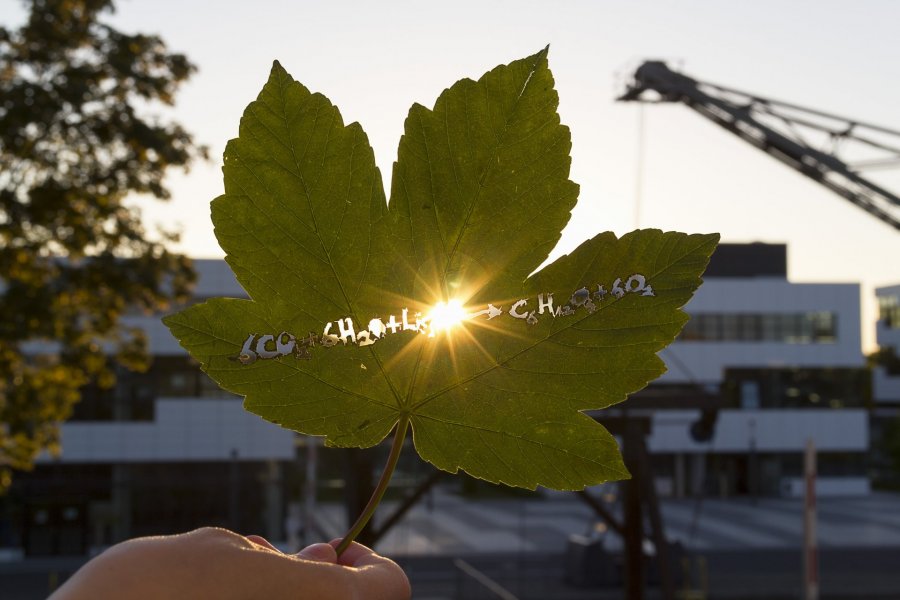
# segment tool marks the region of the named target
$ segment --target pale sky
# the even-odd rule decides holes
[[[559,110],[573,137],[571,178],[581,186],[580,202],[555,254],[568,251],[585,239],[607,229],[622,234],[638,226],[695,232],[721,231],[724,242],[787,242],[790,279],[795,282],[858,282],[862,284],[864,349],[874,349],[875,287],[900,283],[900,233],[697,115],[681,104],[644,107],[643,183],[638,224],[635,219],[639,105],[614,102],[629,75],[644,59],[664,59],[697,78],[900,130],[899,3],[888,1],[691,1],[453,1],[314,2],[262,0],[122,0],[111,22],[124,30],[160,34],[172,50],[186,53],[200,70],[178,96],[174,116],[211,149],[213,160],[169,177],[174,200],[160,207],[139,198],[149,223],[182,224],[182,250],[195,257],[222,257],[209,218],[208,202],[222,191],[220,164],[225,142],[236,135],[242,109],[259,93],[274,58],[310,89],[324,94],[341,109],[345,122],[359,121],[368,134],[387,186],[407,110],[414,101],[430,107],[441,91],[462,77],[476,78],[494,66],[531,54],[550,43],[549,59],[561,100]],[[21,20],[22,12],[12,0],[6,0],[0,18],[8,26]],[[896,193],[900,192],[900,170],[879,173],[879,180]]]

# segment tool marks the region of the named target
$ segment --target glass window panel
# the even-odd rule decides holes
[[[735,341],[739,339],[738,334],[738,315],[734,314],[721,314],[722,322],[722,334],[721,339],[725,341]]]
[[[758,381],[749,380],[741,382],[740,391],[740,396],[741,408],[748,410],[758,409],[760,406],[760,391]]]
[[[786,314],[782,316],[782,340],[788,343],[803,343],[802,335],[803,325],[803,315],[799,314]]]
[[[823,311],[811,314],[813,323],[813,341],[820,343],[832,343],[836,341],[836,315],[830,312]]]
[[[779,314],[763,314],[761,317],[761,328],[762,340],[771,342],[778,341],[782,341],[781,331],[781,319]]]
[[[739,339],[743,341],[759,341],[762,337],[761,314],[738,314],[738,331]]]
[[[784,343],[835,343],[837,336],[837,314],[827,311],[778,314],[772,313],[701,313],[692,315],[681,336],[681,341],[704,341],[749,342],[762,341]]]
[[[701,331],[702,339],[709,341],[715,341],[721,339],[721,315],[717,314],[708,314],[702,316],[706,317],[702,320]]]

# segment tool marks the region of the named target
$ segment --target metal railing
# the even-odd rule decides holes
[[[518,600],[518,597],[509,591],[487,575],[479,570],[463,559],[457,558],[452,562],[458,571],[457,588],[456,596],[458,600],[470,600],[473,596],[468,593],[462,594],[465,590],[465,581],[470,580],[478,584],[479,589],[487,592],[489,598],[497,598],[501,600]]]

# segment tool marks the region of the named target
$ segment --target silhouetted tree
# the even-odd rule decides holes
[[[184,167],[205,152],[179,124],[147,116],[146,111],[159,103],[171,105],[176,91],[195,69],[184,55],[171,53],[157,36],[122,33],[97,19],[114,8],[112,0],[26,0],[27,22],[14,31],[0,26],[0,490],[9,484],[12,468],[29,468],[40,449],[58,448],[58,424],[69,416],[84,383],[112,386],[117,365],[139,370],[147,366],[146,343],[142,331],[121,325],[120,318],[126,310],[154,311],[185,298],[195,277],[188,258],[166,250],[175,235],[163,231],[154,239],[147,235],[137,210],[123,203],[129,193],[165,199],[169,196],[163,178],[168,166]]]

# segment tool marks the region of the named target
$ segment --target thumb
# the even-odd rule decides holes
[[[367,547],[354,542],[350,546],[338,559],[338,564],[351,568],[344,571],[349,578],[352,587],[360,597],[375,600],[408,600],[411,596],[410,583],[404,571],[393,561],[377,554]],[[330,542],[333,547],[338,545],[341,540],[337,539]]]
[[[312,561],[337,564],[337,555],[333,546],[325,543],[315,543],[299,551],[296,555],[297,557]]]

